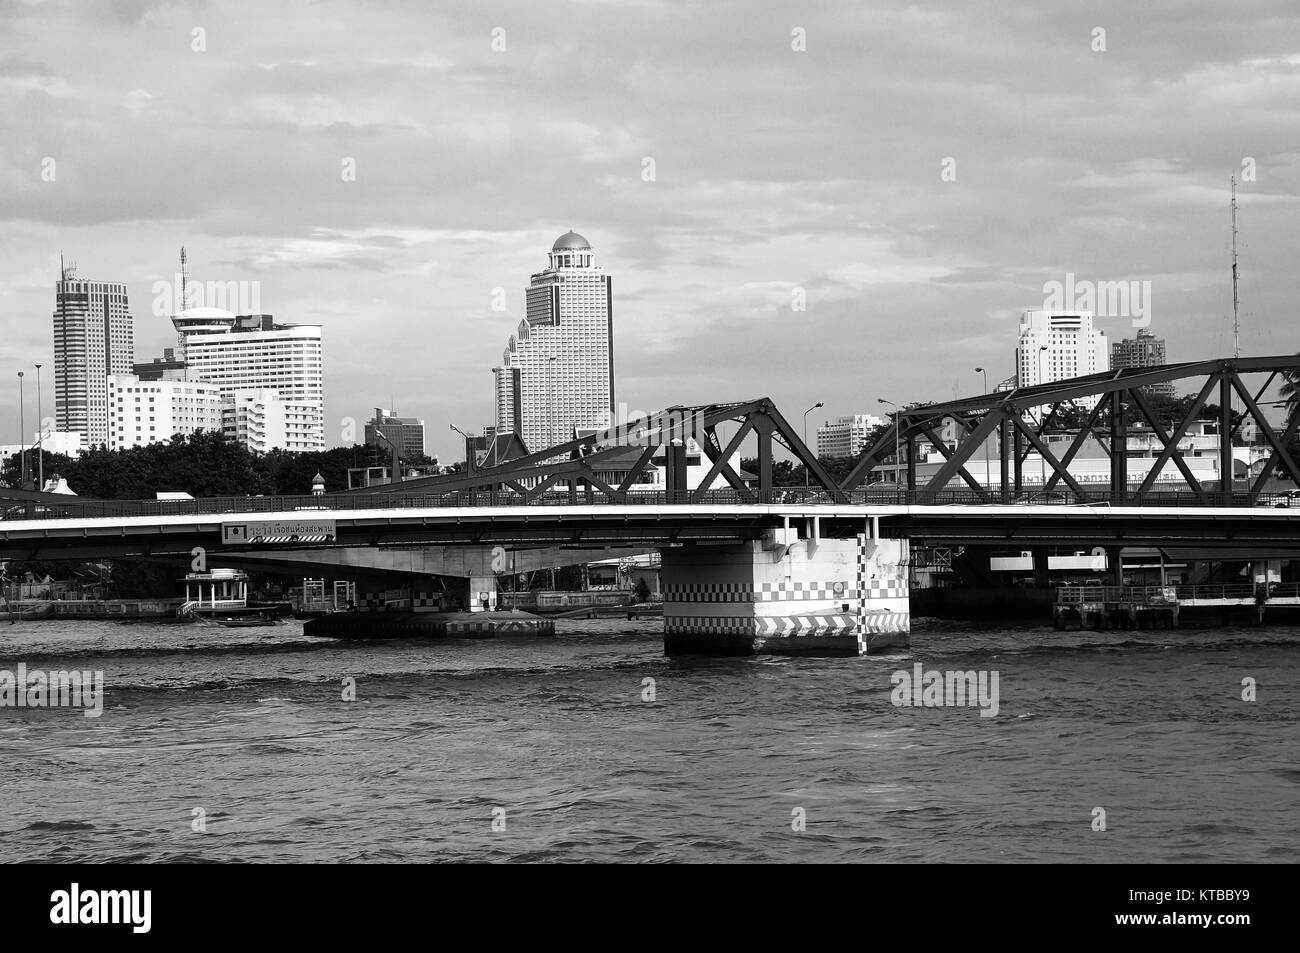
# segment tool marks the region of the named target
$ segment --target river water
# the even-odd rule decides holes
[[[298,622],[271,629],[236,630],[194,625],[46,621],[0,625],[0,669],[103,671],[103,715],[91,719],[75,708],[0,708],[0,856],[9,861],[976,861],[1019,862],[1300,861],[1300,630],[1283,628],[1127,633],[1057,632],[1049,628],[938,623],[915,630],[911,653],[859,659],[663,658],[660,621],[559,621],[554,639],[341,643],[305,638]],[[998,672],[998,713],[983,718],[978,707],[895,706],[892,676],[920,662],[925,670]],[[1245,678],[1256,680],[1255,701],[1242,701]],[[356,700],[342,698],[350,678]]]

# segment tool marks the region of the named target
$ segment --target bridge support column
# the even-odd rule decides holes
[[[494,574],[472,574],[469,578],[469,607],[470,612],[495,611],[497,604],[497,581]]]
[[[662,554],[666,654],[718,654],[855,655],[885,652],[909,646],[910,616],[907,540],[870,539],[865,533],[850,539],[797,539],[792,530],[772,530],[761,541],[721,546],[668,547]]]

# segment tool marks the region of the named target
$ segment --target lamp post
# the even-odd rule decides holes
[[[803,435],[805,447],[808,447],[807,423],[808,415],[813,410],[823,407],[824,403],[819,401],[803,413]],[[808,465],[805,463],[804,467],[805,471],[805,486],[806,490],[810,486]]]
[[[28,489],[28,467],[26,454],[25,431],[24,390],[23,384],[24,372],[20,371],[17,374],[19,383],[20,401],[20,485],[23,490]]]
[[[388,443],[392,450],[392,472],[390,478],[390,483],[397,483],[402,481],[400,471],[400,463],[397,444],[390,438],[375,426],[374,432],[380,437]]]
[[[547,440],[548,448],[556,444],[554,431],[556,391],[555,380],[555,364],[558,355],[550,353],[547,359],[549,390]]]
[[[466,455],[465,471],[467,475],[474,473],[474,449],[472,445],[472,438],[466,433],[454,424],[449,423],[449,428],[464,438]]]
[[[987,437],[984,442],[985,478],[985,483],[986,491],[991,492],[991,481],[990,464]],[[984,395],[988,396],[987,377],[987,371],[982,367],[977,367],[973,370],[983,375],[983,387]]]
[[[38,469],[39,475],[37,489],[43,490],[45,485],[43,474],[43,440],[44,434],[41,397],[41,377],[40,372],[42,365],[38,363],[34,365],[37,372],[38,394]]]
[[[882,398],[878,398],[879,403],[888,405],[894,408],[895,452],[894,463],[896,493],[900,487],[900,467],[901,461],[899,433],[899,415],[901,412],[897,404],[893,402]]]

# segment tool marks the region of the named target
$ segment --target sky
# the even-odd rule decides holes
[[[28,432],[35,430],[34,362],[52,369],[54,291],[60,251],[88,278],[128,283],[138,361],[175,343],[166,298],[184,244],[195,281],[240,282],[276,320],[323,325],[327,444],[336,445],[378,405],[426,419],[427,450],[448,462],[463,455],[450,423],[471,432],[493,422],[491,370],[523,313],[523,291],[555,238],[572,227],[585,236],[613,280],[617,399],[635,410],[771,396],[792,422],[820,400],[810,419],[881,411],[880,397],[900,403],[965,396],[1013,373],[1018,315],[1043,305],[1048,282],[1133,282],[1149,290],[1148,315],[1102,314],[1097,324],[1116,341],[1147,319],[1175,362],[1232,355],[1229,176],[1239,177],[1240,352],[1263,356],[1300,352],[1296,226],[1300,200],[1300,8],[1291,0],[1004,3],[716,2],[306,2],[299,0],[80,3],[0,0],[0,377],[0,443],[18,442],[17,371],[27,370]],[[43,405],[52,414],[53,375],[45,371]]]

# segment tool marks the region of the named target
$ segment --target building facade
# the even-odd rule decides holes
[[[1167,359],[1166,341],[1157,337],[1147,328],[1141,328],[1135,338],[1127,338],[1111,344],[1111,369],[1161,367],[1165,366]],[[1142,388],[1148,392],[1170,397],[1175,396],[1175,387],[1173,382],[1163,382]]]
[[[271,389],[240,390],[222,396],[221,427],[227,437],[238,441],[251,451],[263,453],[276,449],[304,452],[322,449],[321,430],[321,417],[318,404],[313,401],[299,402],[285,399],[276,391]]]
[[[167,441],[174,435],[188,436],[199,431],[221,432],[223,398],[218,388],[200,382],[167,380],[143,381],[134,374],[115,374],[106,378],[110,402],[109,432],[107,444],[110,451]]]
[[[171,317],[178,334],[178,346],[160,364],[184,364],[183,374],[191,381],[202,381],[218,388],[223,395],[233,399],[242,392],[260,394],[245,401],[247,408],[260,403],[272,411],[277,400],[285,406],[286,437],[294,446],[288,448],[315,451],[325,449],[323,417],[323,367],[320,325],[277,324],[269,314],[238,315],[216,308],[190,308]],[[305,431],[309,436],[302,447],[297,437],[303,417],[311,418]],[[276,392],[273,398],[266,395],[267,390]]]
[[[833,457],[856,456],[863,451],[868,434],[873,430],[886,422],[881,418],[867,413],[840,417],[825,421],[818,429],[816,439],[818,457]]]
[[[400,458],[410,460],[425,456],[424,423],[423,419],[399,417],[386,408],[375,408],[375,417],[365,425],[365,444],[379,447],[391,453],[394,443],[398,448]]]
[[[1109,350],[1104,332],[1094,327],[1093,314],[1085,311],[1065,312],[1036,310],[1025,312],[1021,320],[1016,354],[1017,384],[1022,388],[1108,371],[1109,367]],[[1078,402],[1090,409],[1099,399],[1093,396]]]
[[[64,269],[56,288],[54,323],[55,418],[57,431],[84,433],[89,447],[109,443],[109,375],[130,373],[134,360],[133,323],[125,284],[77,278],[75,265]]]
[[[555,241],[549,254],[547,270],[533,275],[526,293],[526,314],[509,340],[500,366],[494,368],[497,433],[515,432],[532,452],[572,439],[573,434],[606,428],[614,422],[614,369],[611,277],[595,264],[593,251],[585,238],[570,231]]]

